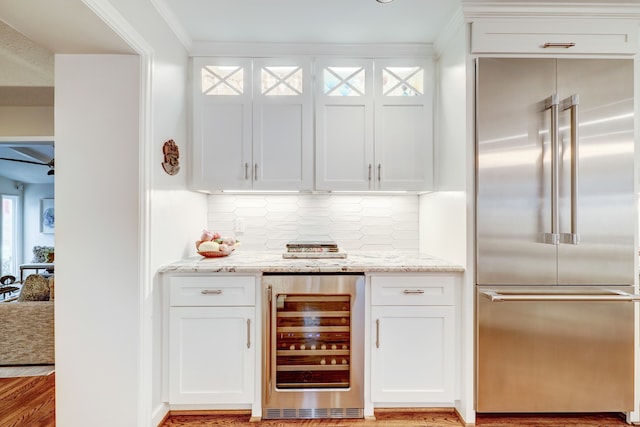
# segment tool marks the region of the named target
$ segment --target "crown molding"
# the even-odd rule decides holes
[[[193,41],[187,31],[175,15],[165,0],[150,0],[151,3],[161,16],[186,50],[190,51],[192,47]]]
[[[190,51],[190,56],[212,56],[257,57],[284,56],[337,56],[360,57],[431,57],[434,53],[433,43],[399,44],[317,44],[295,43],[228,43],[206,42],[194,42]]]
[[[451,40],[454,36],[464,24],[464,17],[463,12],[461,7],[459,7],[438,35],[434,43],[434,50],[437,54],[445,50],[446,46]]]

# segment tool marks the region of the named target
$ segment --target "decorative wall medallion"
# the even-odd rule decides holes
[[[179,172],[180,168],[179,163],[179,151],[178,147],[172,139],[165,142],[163,146],[164,162],[161,164],[166,173],[170,175],[175,175]]]

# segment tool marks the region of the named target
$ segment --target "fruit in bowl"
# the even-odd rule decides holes
[[[235,250],[239,243],[235,238],[223,237],[218,233],[211,232],[205,229],[202,233],[200,239],[196,241],[196,248],[199,254],[206,257],[215,257],[226,256]]]

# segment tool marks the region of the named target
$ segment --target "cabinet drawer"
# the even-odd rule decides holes
[[[472,24],[472,53],[535,53],[551,55],[562,54],[635,54],[637,47],[637,27],[633,22],[598,21],[597,23],[587,20],[525,20],[511,19],[507,21],[477,21]],[[567,47],[562,47],[565,43],[574,44]]]
[[[371,301],[372,305],[454,305],[454,293],[457,280],[456,276],[450,275],[399,276],[371,276],[372,296]]]
[[[170,306],[251,306],[255,305],[255,277],[251,276],[175,276],[170,279]]]

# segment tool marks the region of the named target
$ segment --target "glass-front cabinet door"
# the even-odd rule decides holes
[[[349,295],[293,295],[279,294],[276,299],[276,388],[348,388],[350,384],[350,343],[351,328],[350,313],[351,299]]]

